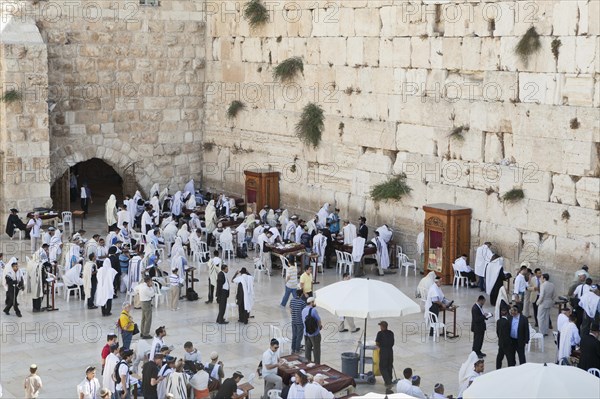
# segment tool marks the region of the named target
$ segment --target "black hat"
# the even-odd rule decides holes
[[[235,371],[233,374],[233,378],[240,377],[238,378],[242,378],[245,376],[239,371]]]
[[[11,208],[10,211],[14,213],[18,213],[19,211],[15,208]]]

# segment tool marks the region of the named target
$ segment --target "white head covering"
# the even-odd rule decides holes
[[[171,257],[174,258],[179,255],[180,256],[185,257],[185,251],[182,244],[182,240],[181,237],[176,237],[175,242],[171,250]]]
[[[182,242],[187,244],[189,241],[190,234],[188,229],[188,225],[184,223],[177,233],[177,237],[180,237],[182,240]]]
[[[510,302],[507,295],[506,288],[502,286],[499,291],[495,307],[495,320],[499,320],[501,316],[500,313],[500,309],[502,301],[503,301],[508,305],[510,306]]]
[[[581,298],[579,302],[579,306],[583,309],[590,318],[594,318],[595,316],[600,298],[596,293],[592,291],[587,291]]]
[[[458,377],[459,387],[460,392],[459,395],[467,388],[469,383],[469,379],[473,376],[474,370],[474,364],[479,360],[478,356],[475,352],[471,352],[467,360],[462,365],[460,369]]]
[[[166,188],[160,193],[159,198],[159,200],[161,208],[161,211],[165,200],[168,195],[168,188]]]
[[[219,237],[220,241],[223,242],[232,242],[233,238],[233,237],[230,226],[229,228],[228,226],[221,234]]]
[[[192,178],[184,187],[184,191],[192,194],[192,196],[195,196],[195,192],[194,181]]]
[[[116,202],[117,202],[116,198],[114,194],[111,194],[105,205],[106,219],[108,226],[111,226],[117,223],[117,217]]]
[[[214,205],[214,200],[211,200],[208,204],[205,209],[205,219],[206,227],[207,231],[209,234],[213,232],[216,227],[216,209]]]
[[[11,257],[5,268],[6,270],[5,277],[9,277],[13,280],[23,280],[23,273],[21,269],[17,269],[16,273],[12,268],[13,263],[14,264],[18,264],[18,259],[15,257]],[[6,278],[4,278],[2,282],[5,288],[7,288]]]
[[[157,197],[160,194],[159,185],[158,183],[155,183],[152,187],[150,191],[150,196],[151,198],[156,195]]]
[[[181,191],[177,191],[174,196],[171,203],[171,213],[176,216],[181,215],[182,207],[182,203],[181,199],[182,195]]]
[[[329,213],[329,203],[325,203],[322,207],[317,213],[318,217],[318,227],[325,227]]]

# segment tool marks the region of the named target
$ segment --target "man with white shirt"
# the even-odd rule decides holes
[[[304,390],[304,398],[309,399],[334,399],[334,394],[326,389],[322,386],[325,381],[325,376],[322,374],[318,374],[313,377],[313,382],[305,385]]]
[[[469,287],[473,288],[478,286],[475,284],[476,276],[473,270],[467,263],[467,254],[463,254],[458,258],[456,259],[453,266],[455,270],[459,272],[461,276],[468,278],[470,282]]]
[[[35,252],[40,242],[42,222],[38,212],[34,212],[33,218],[29,220],[26,226],[27,229],[30,230],[31,249],[31,253]]]
[[[149,276],[145,276],[143,284],[138,284],[136,287],[136,291],[138,292],[142,310],[142,316],[140,326],[140,339],[148,339],[153,338],[149,335],[152,321],[152,301],[155,295],[155,293],[152,278]]]
[[[576,325],[577,319],[577,315],[571,314],[567,323],[561,326],[558,336],[558,345],[557,359],[560,365],[561,360],[566,359],[568,360],[574,348],[579,345],[581,340],[578,329]]]
[[[117,226],[120,230],[123,226],[123,222],[127,221],[129,225],[133,224],[130,216],[130,213],[127,208],[127,204],[124,203],[119,209],[117,213]]]
[[[422,399],[426,399],[426,395],[423,392],[420,387],[420,381],[421,383],[420,376],[416,375],[411,378],[411,380],[412,384],[407,393],[407,395],[417,398]]]
[[[362,259],[364,253],[364,249],[366,240],[362,237],[358,236],[351,242],[352,248],[352,259],[354,266],[355,273],[356,277],[361,277],[365,275]]]
[[[412,378],[413,372],[412,368],[406,368],[403,370],[403,374],[404,378],[397,382],[396,391],[398,393],[402,393],[407,394],[411,388],[412,386]]]
[[[344,220],[343,224],[344,226],[342,230],[342,232],[344,240],[344,245],[351,245],[353,241],[357,236],[357,230],[355,225],[349,222],[351,221],[348,220]]]
[[[447,399],[447,398],[444,394],[444,385],[440,383],[436,383],[434,387],[434,391],[431,396],[430,399]]]
[[[527,282],[525,276],[527,275],[528,271],[526,266],[521,266],[519,272],[514,281],[513,294],[513,299],[518,305],[521,311],[523,310],[524,295],[527,288]]]
[[[160,326],[155,330],[155,334],[156,334],[152,342],[150,350],[149,359],[151,361],[153,360],[156,353],[160,353],[162,347],[165,346],[164,339],[165,336],[167,335],[165,326]]]
[[[116,365],[115,367],[117,372],[120,380],[118,380],[115,389],[115,399],[131,399],[131,386],[130,363],[132,359],[134,351],[129,349],[121,348],[120,355],[121,359],[118,364],[118,369]]]
[[[143,214],[142,212],[141,221],[141,233],[146,234],[153,228],[154,224],[154,213],[152,207],[153,206],[149,204],[145,204],[145,208]]]
[[[484,244],[477,248],[476,252],[475,261],[475,273],[478,277],[478,285],[481,291],[486,291],[486,285],[485,281],[486,271],[486,267],[487,263],[491,260],[493,253],[491,250],[491,242],[485,242]]]
[[[294,239],[295,243],[300,244],[302,235],[304,232],[304,221],[302,220],[300,220],[297,225],[295,231]]]
[[[95,375],[96,375],[96,368],[93,366],[88,366],[85,372],[86,377],[77,387],[79,399],[99,399],[100,385],[98,380]]]
[[[263,265],[266,269],[272,276],[271,248],[270,250],[269,246],[272,243],[271,238],[273,233],[267,228],[265,228],[262,233],[258,236],[257,244],[259,245],[261,256],[261,260]]]
[[[265,392],[267,392],[271,389],[275,389],[282,390],[282,378],[278,374],[278,367],[281,362],[279,358],[279,341],[273,338],[270,342],[270,348],[265,351],[262,356],[262,375],[265,382]]]

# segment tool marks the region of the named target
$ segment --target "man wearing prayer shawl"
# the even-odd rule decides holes
[[[275,214],[273,209],[269,209],[268,213],[266,217],[267,224],[271,227],[275,227],[277,223],[277,218]]]
[[[315,217],[307,222],[306,225],[307,228],[308,226],[308,234],[311,234],[309,235],[314,236],[315,235],[317,231],[317,227],[318,215],[315,215]]]
[[[560,329],[559,334],[559,338],[557,356],[557,360],[560,364],[563,359],[569,360],[571,353],[575,346],[579,345],[581,340],[578,329],[576,323],[578,317],[572,313],[569,317],[569,321]]]
[[[486,291],[486,267],[487,263],[491,261],[493,254],[490,248],[492,243],[486,241],[482,246],[478,247],[476,251],[475,262],[475,273],[478,277],[478,285],[481,291]]]
[[[40,312],[43,299],[47,275],[43,262],[39,260],[30,259],[27,263],[27,293],[31,293],[33,305],[33,312]]]
[[[111,194],[105,205],[105,211],[106,221],[109,228],[113,226],[117,223],[117,217],[116,202],[117,204],[116,198],[114,194]]]
[[[386,245],[391,241],[393,235],[393,231],[385,224],[381,226],[376,230],[379,234],[379,236],[383,241]]]
[[[188,225],[187,224],[183,224],[177,233],[177,237],[180,237],[183,245],[189,245],[189,238],[190,234],[188,229]]]
[[[83,268],[82,277],[83,275],[83,285],[84,295],[87,300],[87,305],[88,309],[95,309],[98,307],[94,305],[94,300],[98,282],[97,277],[97,268],[95,252],[87,256],[88,260],[84,263]]]
[[[598,308],[600,307],[600,290],[597,285],[592,285],[589,291],[582,296],[579,302],[579,306],[583,309],[583,321],[581,325],[580,332],[582,336],[590,333],[590,327],[598,312]]]
[[[499,290],[495,306],[495,310],[494,317],[495,315],[495,320],[499,320],[501,316],[501,309],[502,307],[509,308],[510,301],[507,294],[506,288],[503,285]]]
[[[174,218],[178,219],[181,216],[183,203],[182,202],[182,195],[181,191],[177,191],[174,196],[172,200],[171,207],[171,212]]]
[[[269,207],[268,205],[264,205],[263,210],[262,208],[259,212],[259,216],[262,223],[267,223],[267,219],[266,219]]]
[[[159,225],[161,212],[160,207],[160,205],[158,195],[154,195],[156,196],[151,196],[150,203],[154,212],[154,223],[155,225]]]
[[[504,260],[500,255],[494,254],[491,260],[487,265],[485,272],[485,278],[486,292],[490,297],[490,301],[492,305],[496,305],[496,300],[498,296],[498,293],[503,284],[505,277],[503,266]]]
[[[388,269],[390,265],[390,261],[388,252],[387,245],[381,237],[379,232],[375,230],[375,236],[371,241],[376,245],[377,251],[376,255],[377,259],[379,274],[380,276],[384,275],[384,270]]]
[[[285,233],[287,225],[289,222],[289,213],[287,209],[285,209],[281,214],[278,219],[278,221],[281,225],[281,228]]]
[[[143,270],[144,268],[142,262],[142,258],[139,253],[135,253],[135,254],[129,261],[128,275],[127,284],[127,290],[131,291],[138,285],[142,278]]]
[[[207,235],[207,242],[210,246],[213,237],[212,233],[216,228],[217,219],[216,214],[216,209],[214,205],[214,200],[211,200],[208,204],[205,209],[205,220]]]
[[[6,295],[4,313],[9,316],[10,309],[14,307],[15,312],[18,317],[22,317],[21,313],[18,306],[18,302],[17,298],[19,291],[24,289],[24,276],[22,270],[19,269],[18,265],[18,261],[16,257],[12,257],[7,264],[5,269],[4,280],[6,291]]]
[[[484,368],[484,360],[478,358],[478,356],[475,352],[471,352],[466,362],[462,364],[462,365],[459,371],[458,381],[459,383],[459,392],[458,397],[462,397],[464,391],[470,386],[474,379],[483,374]]]
[[[316,224],[317,228],[321,228],[321,229],[325,227],[329,213],[329,203],[325,203],[320,209],[317,214],[317,219]]]
[[[344,220],[344,226],[342,231],[344,240],[344,245],[352,245],[353,240],[357,237],[357,233],[356,226],[353,224],[348,220]]]
[[[327,242],[326,237],[323,235],[321,230],[318,230],[318,233],[314,236],[313,241],[313,246],[312,251],[318,255],[318,258],[317,262],[322,265],[323,265]]]
[[[290,241],[294,241],[296,229],[296,220],[293,216],[292,219],[287,223],[284,231],[284,235],[283,237],[286,242]]]
[[[238,306],[239,318],[239,322],[246,324],[248,324],[248,319],[254,303],[254,290],[253,285],[254,279],[250,274],[245,267],[235,273],[232,282],[238,285],[236,300]]]
[[[111,315],[112,300],[115,292],[113,283],[117,274],[116,270],[112,268],[111,262],[109,258],[106,258],[103,262],[102,267],[98,270],[97,275],[98,284],[95,299],[95,306],[102,306],[102,315],[107,316]]]
[[[63,278],[64,283],[67,288],[71,288],[76,287],[81,290],[84,283],[83,279],[81,278],[82,270],[82,265],[78,259],[78,262],[74,263],[72,267],[64,273]],[[82,295],[79,296],[82,297]]]

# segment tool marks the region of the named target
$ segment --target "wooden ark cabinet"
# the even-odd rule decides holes
[[[425,212],[424,233],[425,238],[424,243],[425,256],[424,263],[426,272],[433,271],[442,278],[443,284],[452,284],[454,274],[452,265],[455,260],[463,254],[470,255],[470,240],[471,236],[470,229],[472,209],[449,204],[431,204],[423,206]]]
[[[245,180],[245,199],[247,204],[254,207],[254,211],[257,212],[266,205],[273,209],[278,209],[280,200],[279,191],[279,172],[276,172],[264,170],[244,170]]]

